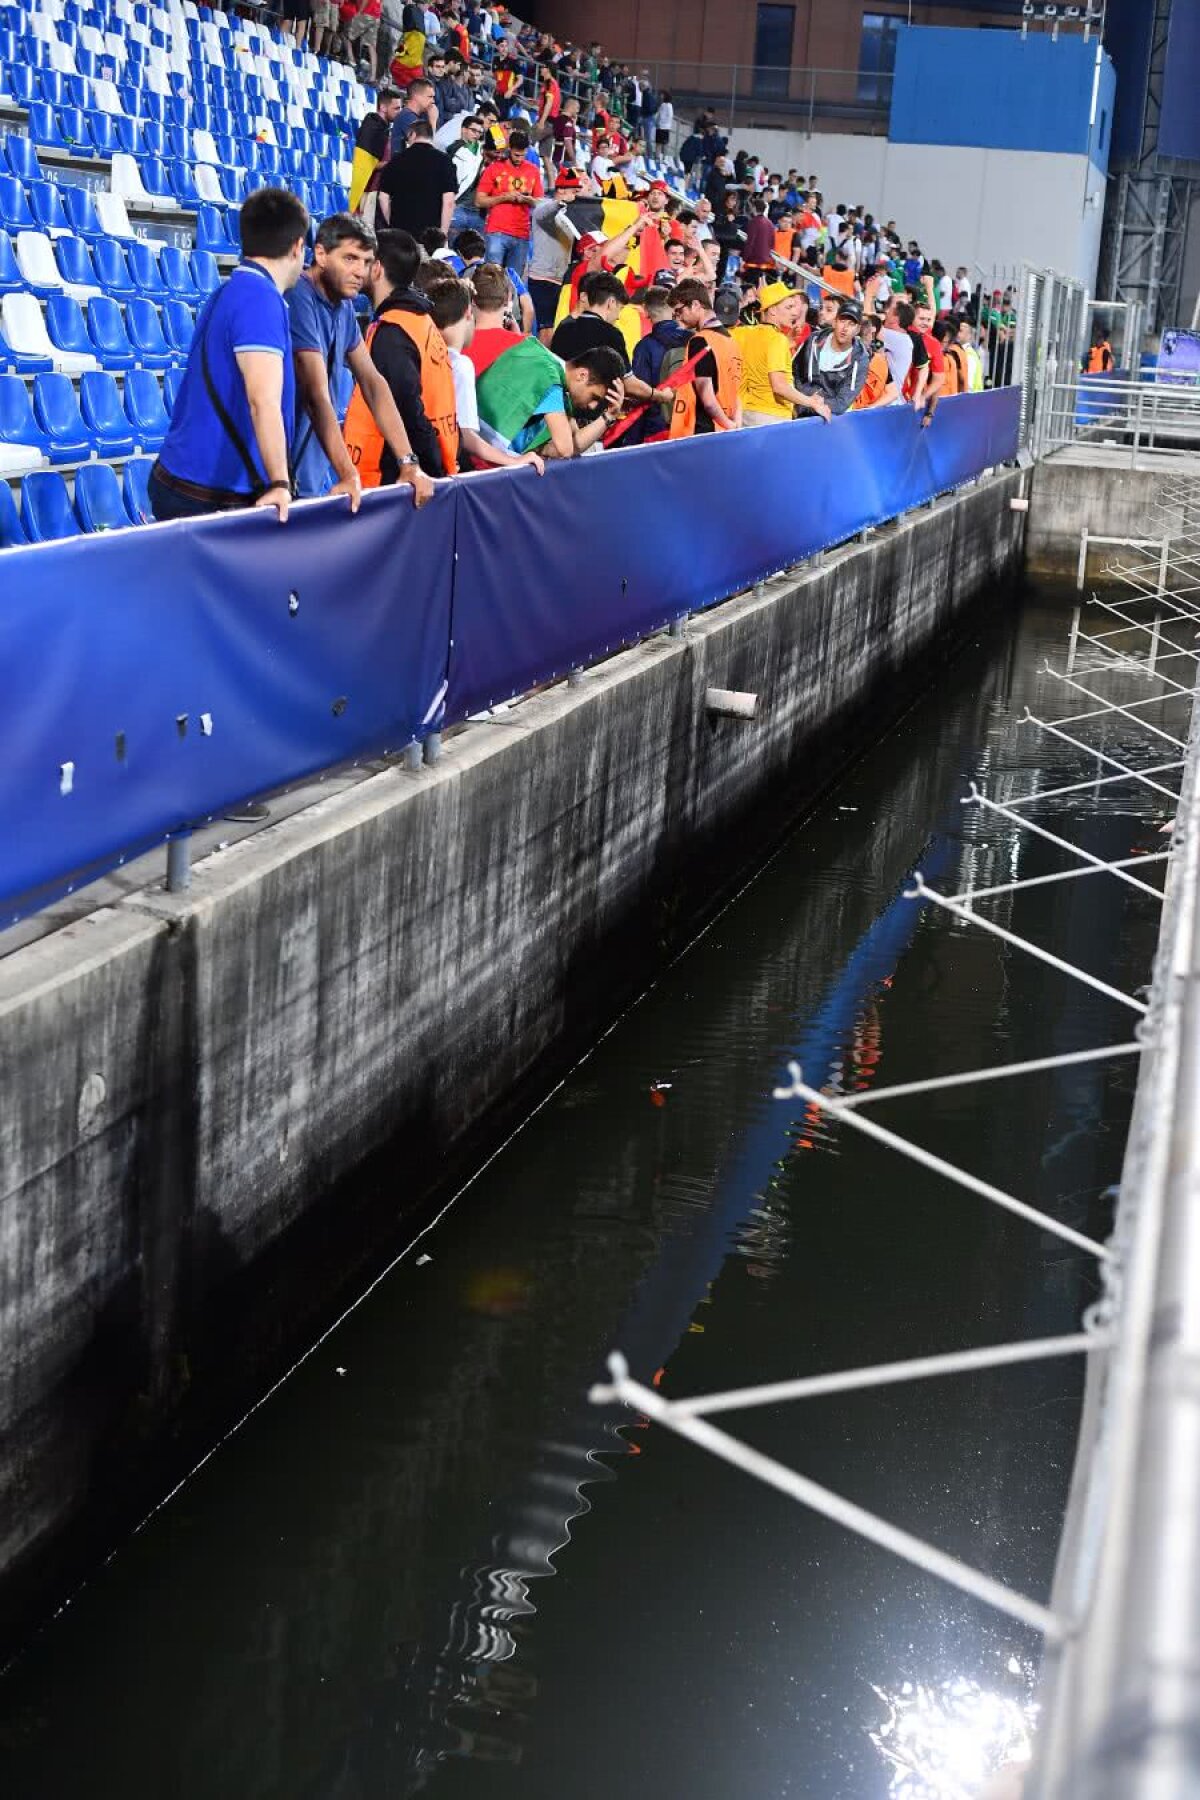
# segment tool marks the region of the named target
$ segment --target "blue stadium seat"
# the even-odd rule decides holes
[[[169,416],[173,414],[186,371],[182,366],[176,366],[163,372],[163,392],[164,404]]]
[[[39,163],[35,146],[29,138],[10,134],[0,139],[0,153],[6,153],[8,171],[23,182],[42,178],[42,170]],[[0,163],[0,173],[4,165]]]
[[[69,148],[62,136],[53,107],[44,101],[35,100],[29,103],[27,129],[34,143],[47,147],[65,151]]]
[[[197,229],[197,247],[218,256],[236,254],[238,247],[227,231],[224,213],[215,206],[204,204],[199,207]],[[5,222],[3,218],[3,201],[0,197],[0,223]]]
[[[90,301],[87,316],[88,331],[94,353],[106,370],[132,370],[135,361],[134,352],[127,335],[120,308],[114,299],[104,296]]]
[[[91,157],[96,153],[87,115],[81,108],[65,106],[59,109],[59,123],[63,138],[73,155]]]
[[[195,330],[195,321],[191,310],[182,300],[168,299],[163,302],[160,311],[164,335],[170,347],[176,351],[181,358],[185,358],[192,342]]]
[[[58,186],[51,181],[44,180],[29,183],[28,198],[35,221],[35,229],[51,235],[58,233],[66,234],[70,228],[64,209]]]
[[[31,473],[23,479],[21,489],[21,522],[29,542],[41,542],[81,535],[81,528],[72,507],[66,486],[61,475],[52,470]]]
[[[40,69],[38,73],[38,82],[41,100],[52,108],[58,108],[67,103],[65,84],[65,77],[60,73],[51,69]]]
[[[28,542],[27,535],[21,523],[12,493],[7,483],[0,483],[0,550],[20,547]]]
[[[92,444],[82,417],[72,381],[66,374],[50,373],[35,376],[33,398],[35,419],[50,439],[49,457],[53,463],[85,461],[92,454]]]
[[[121,487],[113,470],[108,464],[96,462],[79,469],[75,479],[75,509],[85,532],[108,531],[127,527],[133,523],[123,503]]]
[[[155,198],[175,202],[162,158],[147,156],[141,159],[139,165],[142,181],[148,193]]]
[[[115,147],[120,150],[137,158],[149,152],[144,140],[144,128],[141,120],[136,116],[127,113],[111,119],[117,142]]]
[[[216,292],[220,284],[220,273],[214,257],[209,251],[202,249],[192,250],[190,261],[190,268],[201,296]]]
[[[36,230],[37,226],[29,205],[22,182],[13,176],[0,174],[0,226],[13,234],[21,230]]]
[[[168,291],[159,270],[157,257],[144,240],[134,240],[128,247],[126,258],[129,270],[137,292],[157,302],[166,298]]]
[[[24,287],[24,281],[16,261],[11,238],[6,230],[0,227],[0,294],[18,291]]]
[[[158,381],[153,372],[145,369],[134,369],[127,375],[124,386],[124,407],[140,449],[149,452],[157,452],[163,443],[169,424],[169,420]]]
[[[165,245],[158,258],[159,271],[169,295],[193,305],[199,301],[200,295],[184,252],[174,245]]]
[[[125,147],[120,140],[117,128],[117,121],[107,114],[95,110],[86,115],[89,134],[97,155],[106,158],[111,158],[114,152]],[[136,134],[137,120],[127,121],[134,129]]]
[[[190,166],[180,159],[174,159],[167,165],[169,178],[172,190],[180,206],[188,210],[197,210],[202,203]]]
[[[35,419],[27,385],[17,374],[0,375],[0,444],[18,445],[35,450],[45,457],[50,456],[50,442],[48,434]]]
[[[182,124],[168,124],[166,128],[167,145],[165,154],[168,158],[190,162],[193,155],[191,133],[187,126]]]
[[[165,338],[158,309],[152,302],[139,295],[126,303],[125,312],[126,329],[133,348],[136,361],[143,369],[160,370],[168,367],[175,358],[175,354]]]
[[[64,209],[71,232],[88,242],[94,244],[106,236],[99,221],[91,192],[83,188],[68,185],[63,191]]]
[[[99,279],[86,242],[68,232],[55,240],[54,247],[56,262],[64,282],[76,286],[99,289],[104,286]],[[3,259],[0,251],[0,287],[3,280]]]
[[[150,456],[136,456],[125,463],[122,482],[124,505],[131,519],[137,524],[152,522],[153,518],[147,492],[148,477],[154,461]],[[0,534],[3,530],[3,520],[0,516]]]
[[[96,354],[88,334],[83,313],[77,301],[70,295],[60,293],[49,296],[46,303],[46,324],[51,341],[58,349],[91,357]]]
[[[93,247],[93,259],[99,284],[114,300],[123,301],[133,297],[137,290],[129,270],[124,249],[120,240],[103,236]]]
[[[82,73],[64,75],[64,105],[74,109],[87,109],[90,99],[90,83],[82,77]]]
[[[40,90],[38,86],[34,67],[21,60],[22,51],[10,60],[6,59],[5,77],[8,93],[17,103],[28,107]]]
[[[76,68],[80,77],[90,80],[97,76],[98,60],[95,54],[82,47],[77,45],[75,51]]]
[[[154,120],[146,120],[141,127],[141,145],[136,153],[139,157],[146,156],[154,156],[162,159],[168,155],[168,144],[166,128],[159,122]]]
[[[85,424],[98,455],[107,458],[131,455],[136,447],[132,430],[122,405],[120,392],[111,373],[104,371],[90,371],[83,374],[80,384],[81,410]]]
[[[132,110],[139,110],[144,123],[148,118],[160,124],[165,123],[166,113],[166,104],[163,96],[147,89],[141,92],[139,106]]]

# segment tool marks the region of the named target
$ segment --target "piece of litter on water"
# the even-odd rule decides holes
[[[432,1261],[432,1257],[428,1254],[423,1254],[416,1259],[416,1265],[419,1266],[430,1263]]]
[[[859,810],[857,806],[849,805],[839,805],[838,810],[841,812],[856,812]]]
[[[342,1366],[337,1366],[335,1369],[335,1373],[340,1377],[344,1377],[347,1372],[346,1368]]]

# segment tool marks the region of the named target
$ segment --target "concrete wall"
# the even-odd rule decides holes
[[[1129,451],[1058,452],[1037,465],[1033,473],[1026,539],[1027,569],[1036,576],[1075,581],[1082,531],[1116,537],[1163,536],[1163,520],[1155,508],[1161,497],[1163,471],[1129,469]],[[1098,584],[1106,561],[1121,557],[1121,552],[1101,547],[1090,553],[1087,569],[1092,585]],[[1172,534],[1181,530],[1181,520],[1167,516],[1166,527]]]
[[[1023,519],[1007,506],[1019,477],[1005,474],[884,530],[869,543],[712,610],[681,640],[663,636],[450,741],[442,765],[415,774],[392,769],[199,863],[190,895],[146,890],[0,962],[0,1470],[0,1574],[11,1619],[31,1616],[241,1406],[330,1315],[347,1283],[380,1266],[403,1224],[497,1140],[515,1108],[603,1024],[735,880],[749,853],[748,823],[777,831],[835,771],[862,728],[877,731],[936,660],[973,597],[1017,570]],[[708,686],[755,690],[761,703],[754,723],[713,722],[703,708]]]
[[[827,203],[861,204],[883,222],[894,219],[905,241],[914,236],[929,256],[938,258],[951,270],[960,265],[998,272],[997,285],[1018,275],[1022,264],[1054,269],[1094,287],[1106,179],[1085,154],[1077,155],[904,143],[848,134],[812,134],[756,128],[733,133],[733,145],[759,155],[773,172],[816,173]]]

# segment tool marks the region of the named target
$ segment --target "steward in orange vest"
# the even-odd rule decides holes
[[[459,431],[452,369],[445,341],[433,321],[425,296],[408,286],[389,293],[378,308],[364,336],[368,351],[391,391],[422,469],[431,476],[452,475],[458,471]],[[393,484],[397,480],[398,466],[357,387],[347,410],[343,436],[364,488]]]
[[[1109,373],[1113,370],[1114,360],[1110,343],[1104,335],[1102,329],[1097,328],[1094,333],[1094,340],[1085,360],[1084,373],[1091,374]]]
[[[739,392],[742,373],[742,357],[737,344],[710,309],[707,290],[694,280],[686,279],[672,290],[669,297],[675,317],[692,332],[685,350],[685,360],[690,361],[698,355],[703,357],[692,380],[676,391],[669,432],[671,438],[702,434],[730,428],[740,416]],[[711,380],[717,402],[728,424],[716,422],[698,399],[696,382]],[[697,329],[691,322],[701,312],[706,315]]]

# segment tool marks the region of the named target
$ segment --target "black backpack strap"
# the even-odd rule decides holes
[[[250,483],[252,497],[257,498],[266,491],[266,485],[240,432],[218,394],[212,378],[207,351],[207,331],[212,315],[211,310],[199,344],[201,370],[209,400],[215,414],[241,461]]]

